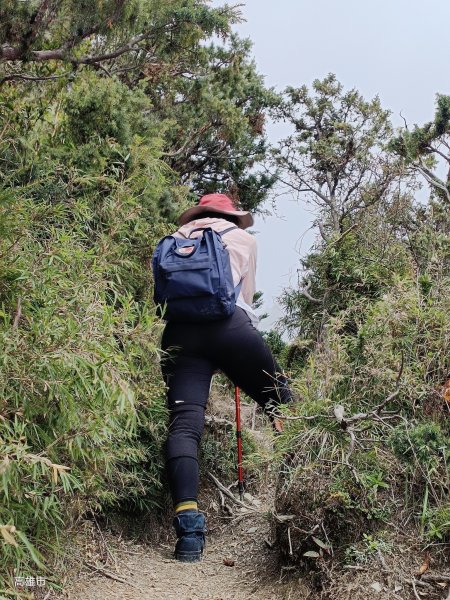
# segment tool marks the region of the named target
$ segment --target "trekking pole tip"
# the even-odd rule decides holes
[[[241,481],[239,481],[238,486],[240,500],[243,501],[244,499],[244,483]]]

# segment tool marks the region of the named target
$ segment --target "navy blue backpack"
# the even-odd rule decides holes
[[[154,299],[158,307],[158,314],[168,321],[189,321],[196,322],[216,320],[232,316],[241,285],[234,287],[229,254],[221,236],[238,227],[234,226],[219,233],[211,228],[198,228],[191,231],[203,231],[202,235],[194,238],[180,238],[169,235],[160,240],[155,250],[152,261],[154,277]]]

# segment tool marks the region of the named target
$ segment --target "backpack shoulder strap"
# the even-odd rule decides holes
[[[181,230],[177,230],[177,234],[178,232],[182,237],[186,239],[190,239],[190,236],[193,232],[198,231],[203,231],[208,228],[199,227],[197,228],[195,228],[190,231],[188,236],[185,235]]]
[[[188,239],[190,239],[191,234],[196,231],[205,231],[212,228],[209,227],[200,227],[192,229],[189,233]]]
[[[237,299],[240,293],[241,288],[242,286],[243,280],[242,278],[234,289],[235,291],[235,298]],[[240,228],[237,226],[233,226],[226,229],[221,232],[217,232],[221,237],[225,234],[231,231]]]
[[[191,234],[196,231],[204,231],[208,229],[215,231],[222,237],[222,236],[231,231],[240,228],[237,226],[232,226],[222,231],[217,231],[210,227],[201,227],[195,228],[190,231],[188,236],[185,236],[179,229],[178,231],[181,235],[187,239],[190,239]]]
[[[237,226],[232,226],[220,232],[216,232],[221,236],[222,236],[227,233],[231,231],[240,228]]]

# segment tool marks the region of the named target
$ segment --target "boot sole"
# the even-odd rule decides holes
[[[202,560],[203,556],[204,555],[200,552],[190,552],[186,553],[175,553],[175,559],[181,562],[198,562]]]

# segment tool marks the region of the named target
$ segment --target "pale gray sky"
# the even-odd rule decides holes
[[[379,94],[383,107],[392,111],[392,120],[395,126],[402,125],[401,112],[409,124],[422,123],[433,118],[436,92],[450,94],[449,58],[450,54],[450,37],[447,32],[450,21],[450,0],[245,0],[241,9],[246,22],[235,28],[239,34],[252,40],[254,57],[259,70],[265,77],[266,84],[280,90],[289,85],[310,85],[315,78],[322,78],[332,71],[346,88],[356,88],[367,100]],[[256,220],[259,253],[257,283],[257,288],[264,292],[265,308],[275,317],[278,312],[273,306],[283,287],[295,284],[299,255],[306,253],[314,238],[314,232],[310,231],[312,217],[306,205],[285,197],[277,201],[277,216]],[[280,136],[279,129],[269,125],[267,130],[270,140],[275,143]],[[269,328],[270,320],[264,320],[261,329]],[[212,4],[216,6],[225,4],[219,0],[213,0]]]

